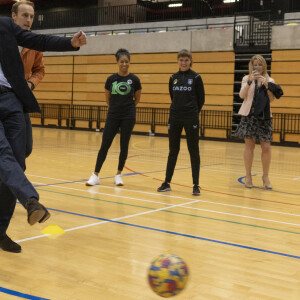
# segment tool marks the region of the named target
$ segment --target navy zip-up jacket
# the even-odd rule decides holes
[[[197,73],[190,69],[187,71],[179,71],[171,76],[169,82],[169,91],[172,102],[170,108],[170,117],[174,118],[182,118],[184,119],[193,117],[198,116],[205,102],[205,95],[203,82],[201,76]]]

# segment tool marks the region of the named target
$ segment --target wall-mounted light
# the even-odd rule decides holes
[[[228,3],[232,3],[239,2],[239,0],[223,0],[223,1],[224,4]]]
[[[168,7],[180,7],[184,4],[180,3],[171,3],[173,4],[169,4]]]

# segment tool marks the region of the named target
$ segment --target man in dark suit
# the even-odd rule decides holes
[[[43,52],[38,51],[29,49],[19,46],[19,50],[24,67],[25,74],[25,78],[27,82],[30,89],[34,90],[42,80],[45,74],[45,67],[43,61]],[[26,0],[22,0],[15,3],[12,7],[12,18],[17,25],[26,30],[30,30],[32,26],[34,19],[35,12],[34,7],[34,3],[30,1]],[[30,117],[28,113],[24,114],[26,126],[26,159],[32,152],[33,146],[33,142],[32,127]]]
[[[51,216],[46,208],[38,202],[39,196],[37,192],[24,174],[25,164],[26,133],[24,116],[24,112],[40,112],[40,108],[36,99],[28,86],[24,76],[24,67],[19,52],[18,45],[24,47],[41,51],[71,51],[78,50],[80,46],[86,44],[86,37],[84,33],[80,31],[71,38],[65,38],[46,35],[35,34],[22,28],[15,24],[11,18],[1,17],[0,20],[0,248],[6,251],[13,252],[21,252],[21,247],[7,236],[6,232],[15,208],[17,198],[27,211],[27,218],[30,225],[44,222]]]

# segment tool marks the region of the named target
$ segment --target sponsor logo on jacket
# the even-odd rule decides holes
[[[173,91],[192,91],[192,87],[188,86],[190,87],[186,86],[173,86]]]

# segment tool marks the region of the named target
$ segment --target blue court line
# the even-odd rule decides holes
[[[273,190],[275,189],[267,190],[261,187],[255,186],[253,186],[253,188],[258,189],[265,190],[265,191],[278,193],[291,195],[300,196],[300,194],[294,193],[290,193],[281,191]],[[242,180],[247,176],[243,176],[243,177],[238,178],[238,180],[241,184],[245,184]],[[257,176],[255,175],[257,174],[253,175],[251,176]]]
[[[293,258],[300,259],[300,256],[293,255],[274,251],[258,248],[253,247],[249,246],[222,241],[211,239],[205,238],[203,237],[186,234],[170,231],[156,228],[129,223],[103,218],[86,215],[62,210],[47,208],[49,210],[60,212],[73,215],[78,216],[94,219],[105,221],[118,224],[123,225],[139,228],[148,230],[160,232],[169,234],[174,235],[191,238],[200,240],[205,241],[221,244],[229,246],[237,247],[250,250],[256,251],[283,256]]]
[[[59,185],[73,183],[77,183],[87,181],[87,179],[81,179],[83,180],[72,181],[68,181],[56,183],[48,184],[32,185],[35,187],[41,187],[55,185]]]
[[[8,289],[0,287],[0,292],[10,295],[12,295],[20,298],[34,300],[49,300],[49,299],[38,297],[22,293]]]
[[[192,235],[175,232],[156,228],[129,223],[118,221],[97,217],[82,214],[71,212],[55,209],[48,208],[48,210],[60,212],[73,215],[94,219],[105,221],[112,223],[129,226],[158,232],[174,235],[205,241],[224,245],[236,247],[249,250],[261,252],[275,255],[298,259],[300,259],[300,256],[293,255],[274,251],[258,248],[232,243],[211,239],[201,237]],[[26,294],[7,289],[0,287],[0,292],[11,295],[19,297],[24,299],[35,300],[49,300],[49,299],[33,296]]]
[[[80,180],[74,181],[69,181],[56,183],[48,184],[34,185],[34,187],[42,187],[55,185],[59,185],[73,183],[78,183],[88,181],[88,179],[84,179]],[[154,173],[165,172],[165,170],[161,170],[157,171],[141,172],[137,172],[122,174],[122,176],[129,176],[147,174]],[[214,164],[199,166],[202,167],[212,166],[219,165],[223,165],[223,163],[218,163],[220,164]],[[106,179],[110,179],[115,177],[116,176],[111,176],[109,177],[101,177],[100,180]],[[191,169],[191,167],[187,167],[185,168],[178,168],[174,170],[177,170]]]

